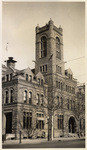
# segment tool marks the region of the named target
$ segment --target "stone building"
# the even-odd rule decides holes
[[[85,135],[85,84],[79,84],[81,85],[77,85],[77,90],[76,95],[78,103],[77,104],[77,110],[79,111],[76,112],[79,120],[79,129],[80,135],[83,135],[81,136]]]
[[[55,26],[53,21],[51,19],[45,26],[41,27],[37,26],[36,29],[36,52],[35,50],[36,58],[35,69],[28,68],[23,70],[16,70],[15,65],[16,61],[11,56],[7,62],[7,66],[3,65],[2,69],[3,73],[2,82],[2,95],[3,103],[2,101],[3,111],[3,133],[5,134],[13,133],[18,138],[20,130],[22,133],[22,137],[30,136],[35,137],[46,137],[48,136],[50,140],[54,137],[65,136],[63,135],[69,136],[69,134],[76,135],[79,129],[79,120],[76,111],[78,104],[79,98],[77,98],[77,80],[73,76],[73,74],[70,68],[66,70],[64,65],[63,46],[63,30],[61,26],[57,27]]]
[[[45,97],[47,94],[47,86],[45,82],[45,80],[42,74],[39,71],[35,76],[34,71],[35,70],[30,70],[30,68],[25,69],[20,71],[15,69],[15,65],[16,61],[14,61],[12,57],[9,57],[9,60],[7,60],[7,67],[4,66],[2,67],[6,69],[4,73],[3,72],[2,82],[3,80],[2,87],[3,91],[2,92],[3,104],[2,102],[3,116],[3,131],[4,135],[6,132],[7,136],[8,136],[13,133],[14,136],[14,133],[16,137],[19,137],[19,133],[20,131],[22,132],[22,136],[25,137],[29,136],[30,137],[33,135],[33,137],[40,136],[46,136],[47,132],[47,108],[47,101]],[[37,133],[38,130],[38,135]],[[35,133],[34,135],[33,132]]]

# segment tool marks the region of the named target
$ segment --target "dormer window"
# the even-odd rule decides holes
[[[10,80],[12,80],[12,72],[10,75]]]
[[[29,81],[32,82],[32,77],[33,76],[29,75]]]
[[[47,40],[45,36],[42,36],[41,39],[41,58],[48,56],[47,55]]]
[[[38,78],[38,82],[40,86],[40,78]]]
[[[43,85],[43,79],[41,79],[41,85]]]
[[[6,81],[9,81],[9,75],[6,75]]]
[[[26,74],[26,81],[28,81],[28,74]]]

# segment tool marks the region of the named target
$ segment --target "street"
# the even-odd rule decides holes
[[[58,140],[54,141],[49,141],[42,143],[44,142],[40,143],[34,143],[36,144],[32,143],[28,144],[29,143],[25,144],[20,143],[22,144],[6,144],[1,147],[4,148],[85,148],[85,140],[81,139],[80,140],[76,139],[78,140],[74,140],[64,141],[63,140],[57,141]]]

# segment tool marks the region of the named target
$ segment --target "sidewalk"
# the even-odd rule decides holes
[[[23,139],[22,138],[21,143],[19,143],[19,140],[9,140],[3,141],[5,142],[1,144],[3,145],[7,144],[5,145],[9,144],[7,145],[11,144],[9,145],[15,144],[32,144],[33,143],[34,144],[39,143],[50,142],[46,139]],[[74,137],[63,138],[65,137],[61,137],[59,138],[54,138],[52,141],[52,142],[57,141],[63,141],[76,140],[81,140],[86,138],[84,137],[80,137],[82,138],[77,137],[79,138],[76,137],[72,138]]]

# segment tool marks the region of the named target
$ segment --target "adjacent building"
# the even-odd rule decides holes
[[[54,137],[65,136],[69,136],[69,134],[73,135],[77,135],[80,129],[80,119],[77,111],[78,103],[81,107],[84,98],[84,104],[85,106],[85,92],[83,92],[84,97],[79,96],[79,89],[77,85],[77,80],[73,76],[73,74],[70,68],[66,70],[64,65],[63,46],[63,30],[61,26],[57,27],[55,26],[53,21],[51,19],[45,26],[41,27],[37,26],[36,29],[36,49],[35,53],[36,57],[35,64],[35,68],[33,69],[28,68],[23,70],[16,70],[15,65],[16,61],[11,57],[6,61],[7,65],[2,67],[2,106],[3,114],[2,112],[3,118],[3,134],[14,134],[17,139],[19,136],[19,132],[21,131],[23,137],[30,137],[34,138],[41,137],[49,137],[50,140]],[[83,105],[82,111],[80,116],[85,120],[85,113]],[[85,123],[81,129],[82,134],[85,130]]]

